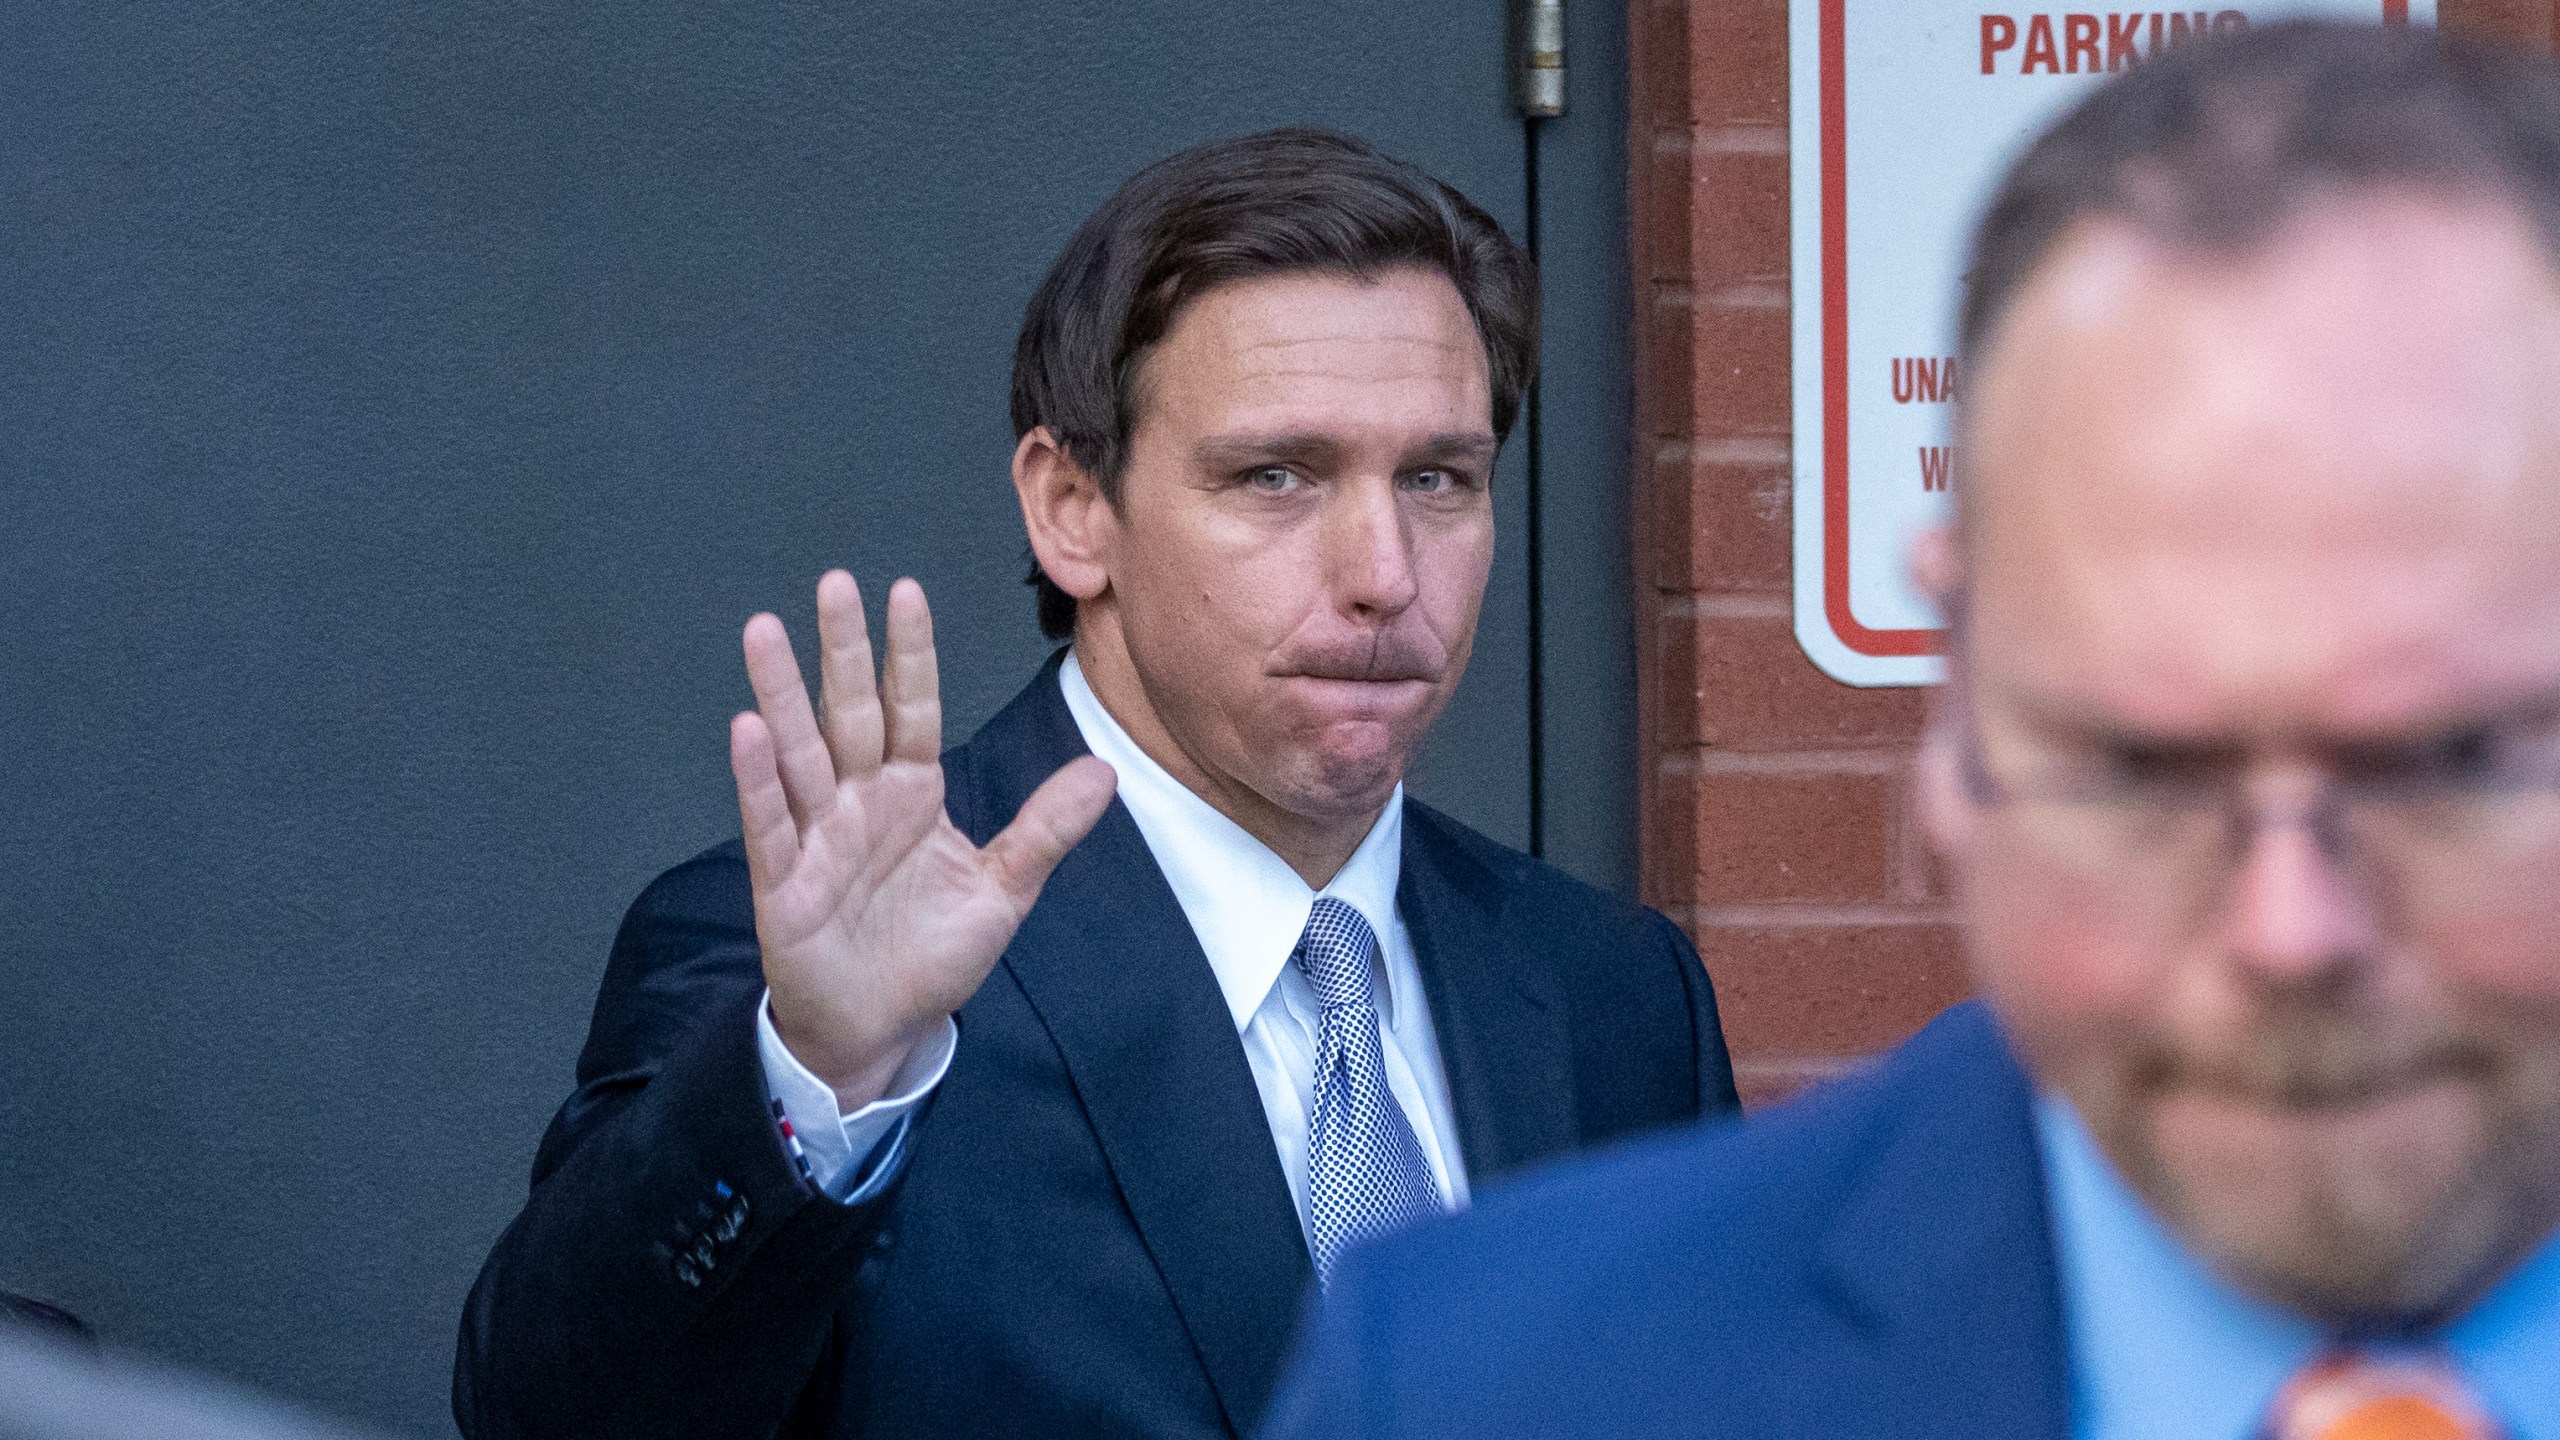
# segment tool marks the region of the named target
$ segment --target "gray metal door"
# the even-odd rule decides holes
[[[617,915],[650,874],[733,831],[723,725],[744,701],[735,634],[748,612],[774,606],[805,633],[813,577],[845,562],[872,588],[912,572],[935,598],[955,740],[1007,698],[1041,657],[1006,470],[1005,379],[1021,303],[1070,228],[1130,169],[1190,142],[1295,121],[1351,128],[1455,183],[1520,233],[1541,194],[1552,337],[1539,447],[1515,442],[1498,483],[1501,550],[1474,665],[1414,788],[1484,829],[1624,888],[1632,875],[1625,557],[1623,7],[1590,0],[1575,17],[1575,114],[1534,137],[1510,107],[1504,2],[961,0],[183,4],[17,6],[0,44],[0,1115],[0,1282],[83,1311],[108,1337],[400,1429],[440,1434],[457,1305],[489,1242],[519,1201],[533,1141],[562,1093]]]

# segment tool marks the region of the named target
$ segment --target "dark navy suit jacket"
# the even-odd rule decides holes
[[[785,1155],[768,1109],[753,1020],[762,985],[745,865],[734,841],[658,878],[634,905],[617,939],[571,1097],[543,1139],[528,1204],[497,1245],[466,1305],[455,1382],[456,1416],[466,1436],[1211,1436],[1250,1432],[1274,1385],[1311,1263],[1236,1028],[1191,929],[1126,810],[1117,803],[1060,865],[990,978],[962,1011],[955,1062],[911,1135],[901,1184],[886,1197],[846,1207],[807,1187]],[[1705,972],[1678,929],[1408,802],[1398,904],[1412,935],[1474,1184],[1578,1147],[1733,1109],[1731,1076]],[[1085,749],[1058,689],[1056,661],[946,764],[947,802],[956,825],[983,843],[1047,775]]]
[[[1521,1183],[1468,1214],[1381,1242],[1338,1274],[1272,1414],[1267,1440],[1582,1437],[2066,1440],[2068,1375],[2060,1293],[2027,1081],[1983,1009],[1957,1006],[1875,1069],[1748,1123],[1657,1142]]]

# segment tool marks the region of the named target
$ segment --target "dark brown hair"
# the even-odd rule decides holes
[[[2092,215],[2122,220],[2152,239],[2212,253],[2241,254],[2264,242],[2307,203],[2342,193],[2402,188],[2491,197],[2518,205],[2560,255],[2560,72],[2544,60],[2430,30],[2304,21],[2212,38],[2178,48],[2101,87],[2037,140],[2013,165],[1975,231],[1959,327],[1965,374],[2016,293],[2073,224]]]
[[[1016,437],[1047,426],[1067,456],[1092,474],[1114,505],[1139,402],[1134,386],[1141,363],[1188,303],[1219,285],[1272,274],[1317,271],[1367,278],[1394,266],[1423,266],[1447,275],[1465,302],[1486,352],[1496,438],[1507,438],[1535,369],[1538,291],[1532,262],[1495,221],[1453,188],[1347,134],[1293,127],[1195,147],[1153,164],[1127,180],[1075,233],[1028,304],[1017,344],[1011,390],[1011,416]],[[1037,588],[1040,628],[1054,640],[1072,634],[1076,601],[1043,575],[1034,560],[1027,581]]]

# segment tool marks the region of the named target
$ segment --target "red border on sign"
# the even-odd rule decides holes
[[[1870,629],[1854,618],[1849,597],[1848,388],[1848,331],[1845,172],[1845,0],[1822,0],[1820,13],[1821,255],[1823,418],[1823,590],[1826,618],[1835,637],[1854,653],[1871,658],[1921,656],[1940,652],[1943,629]]]
[[[1870,629],[1854,618],[1849,596],[1848,387],[1848,323],[1846,229],[1845,0],[1820,0],[1820,161],[1823,420],[1823,593],[1826,619],[1835,637],[1852,652],[1871,658],[1918,656],[1940,652],[1943,629]],[[2409,20],[2409,0],[2380,0],[2384,24],[2405,25]]]

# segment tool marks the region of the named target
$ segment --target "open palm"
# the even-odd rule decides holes
[[[758,708],[733,720],[731,742],[760,947],[777,1032],[800,1061],[831,1084],[848,1110],[883,1093],[901,1062],[981,985],[1060,858],[1089,831],[1113,796],[1110,767],[1087,756],[1064,767],[1034,792],[1011,823],[981,849],[951,823],[944,805],[938,672],[928,608],[919,585],[901,579],[888,594],[887,657],[877,684],[860,593],[850,574],[837,569],[817,587],[823,719],[811,703],[784,626],[772,614],[758,614],[745,627],[743,649]]]

